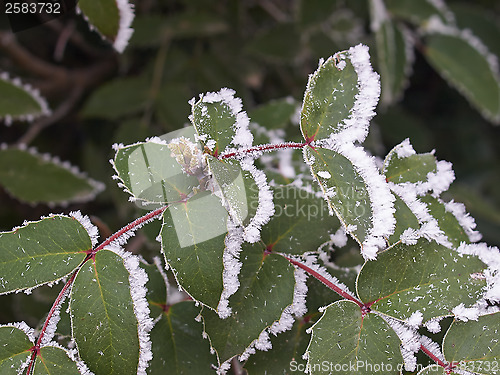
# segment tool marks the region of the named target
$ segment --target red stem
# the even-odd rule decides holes
[[[39,353],[41,342],[46,332],[47,327],[54,313],[59,306],[62,302],[67,291],[73,282],[79,269],[83,266],[84,262],[88,259],[85,260],[73,273],[69,279],[65,284],[59,293],[50,310],[42,328],[39,335],[35,346],[31,348],[32,355],[26,374],[30,374],[36,357]]]
[[[440,366],[444,368],[444,369],[448,369],[450,365],[445,363],[436,356],[428,349],[423,345],[421,343],[420,349],[430,358]]]
[[[165,206],[153,211],[135,220],[124,227],[109,237],[96,248],[92,252],[92,255],[103,249],[114,241],[116,240],[124,234],[130,231],[136,227],[153,218],[163,213],[169,206]]]
[[[273,144],[261,145],[253,147],[247,149],[239,150],[238,151],[220,155],[219,158],[220,159],[230,158],[247,153],[259,152],[264,151],[269,151],[281,149],[297,148],[301,148],[305,147],[308,143],[301,143],[289,142],[287,143]]]
[[[334,284],[326,278],[320,274],[304,264],[297,261],[286,256],[284,257],[292,264],[297,266],[302,269],[332,290],[334,291],[342,297],[356,303],[363,311],[367,307],[360,301]]]

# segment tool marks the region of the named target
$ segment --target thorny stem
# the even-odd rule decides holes
[[[286,142],[288,143],[271,144],[261,145],[245,149],[238,150],[234,152],[229,153],[220,155],[218,159],[223,159],[235,157],[250,153],[255,153],[260,152],[271,151],[281,149],[298,148],[302,148],[309,144],[308,143],[304,143]]]
[[[288,261],[294,265],[302,269],[332,290],[334,291],[342,297],[351,301],[355,303],[364,311],[369,312],[369,308],[360,301],[334,284],[323,276],[306,265],[302,263],[290,258],[286,256],[285,257]]]
[[[139,226],[145,222],[152,219],[157,216],[161,215],[169,206],[164,206],[151,212],[135,220],[124,227],[109,237],[104,241],[97,247],[91,251],[92,255],[103,249],[122,236],[126,233],[132,230],[136,227]]]
[[[50,321],[64,299],[64,297],[73,283],[79,271],[88,260],[93,258],[97,252],[101,250],[128,232],[148,221],[162,214],[169,206],[167,205],[153,211],[135,220],[118,231],[109,237],[94,249],[90,250],[85,258],[72,274],[59,293],[48,314],[35,344],[31,349],[31,358],[27,369],[26,374],[29,375],[33,369],[33,365],[37,355],[39,354],[42,340],[46,333]]]
[[[428,349],[423,345],[421,343],[420,349],[430,358],[440,366],[444,368],[444,370],[449,371],[447,370],[452,370],[455,366],[452,365],[452,363],[448,364],[443,362],[443,361],[436,356]]]

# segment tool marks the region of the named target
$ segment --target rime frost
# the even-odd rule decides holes
[[[260,238],[260,230],[264,224],[266,224],[274,213],[273,194],[267,182],[265,173],[255,167],[251,158],[247,158],[242,160],[241,161],[241,168],[246,171],[250,172],[259,190],[258,197],[258,206],[254,217],[252,217],[249,224],[245,227],[243,236],[245,240],[251,243],[257,242]]]
[[[219,303],[217,307],[217,313],[221,319],[225,319],[231,315],[231,309],[229,306],[229,297],[235,293],[238,289],[240,284],[238,278],[242,265],[239,259],[239,254],[241,250],[241,245],[243,241],[243,231],[241,227],[236,226],[232,220],[228,216],[228,233],[225,238],[225,247],[223,255],[223,263],[224,267],[223,276],[223,289]]]
[[[395,225],[394,210],[394,197],[391,193],[388,185],[385,180],[379,172],[375,162],[374,157],[368,155],[363,148],[350,143],[335,144],[331,139],[325,142],[317,142],[335,151],[349,159],[357,173],[362,177],[368,192],[372,213],[372,226],[368,234],[362,243],[362,254],[365,259],[375,259],[377,254],[378,249],[385,246],[385,241],[384,237],[390,236],[394,231]]]
[[[440,320],[443,318],[441,317],[437,317],[429,320],[424,324],[428,331],[432,333],[438,333],[441,331]]]
[[[24,332],[27,336],[30,342],[34,344],[35,342],[35,330],[27,325],[24,321],[20,321],[22,322],[16,322],[4,324],[0,324],[0,327],[13,327],[18,329]]]
[[[149,333],[153,327],[153,321],[150,316],[149,304],[146,298],[147,290],[145,286],[148,280],[146,272],[139,266],[140,260],[137,256],[113,246],[105,247],[119,256],[123,259],[123,263],[129,274],[130,293],[133,302],[134,312],[138,322],[138,326],[139,346],[140,350],[139,355],[139,361],[137,375],[145,375],[148,364],[152,357],[151,343]]]
[[[119,13],[119,29],[114,41],[113,46],[117,52],[121,53],[125,50],[132,35],[134,30],[131,27],[134,17],[134,9],[132,4],[127,0],[117,0],[116,3]]]
[[[35,118],[46,115],[49,115],[51,112],[45,99],[40,95],[39,91],[28,84],[23,84],[21,80],[17,77],[13,78],[10,77],[9,73],[5,72],[0,72],[0,79],[15,86],[24,91],[39,105],[41,111],[34,113],[30,113],[12,116],[8,115],[4,116],[4,121],[7,126],[11,125],[13,120],[18,120],[32,122]]]
[[[93,248],[97,243],[97,242],[99,234],[98,228],[92,224],[88,216],[87,215],[83,216],[80,211],[73,211],[68,214],[75,219],[84,227],[88,234],[91,240],[92,246]]]

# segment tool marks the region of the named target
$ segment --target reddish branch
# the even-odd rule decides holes
[[[220,155],[219,159],[223,159],[230,158],[250,153],[270,151],[282,149],[297,148],[301,148],[305,147],[308,143],[301,143],[289,142],[287,143],[273,144],[261,145],[253,147],[246,149],[244,149],[229,153]]]
[[[366,306],[360,301],[345,291],[317,272],[306,265],[302,263],[290,258],[285,256],[286,259],[291,263],[302,269],[322,283],[329,288],[334,291],[342,297],[351,301],[357,304],[362,310],[366,310]]]

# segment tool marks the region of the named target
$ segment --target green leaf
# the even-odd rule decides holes
[[[108,250],[101,250],[95,255],[95,259],[87,262],[79,271],[72,286],[70,298],[70,312],[73,336],[80,356],[87,364],[92,372],[97,375],[108,375],[115,374],[124,375],[137,373],[139,364],[139,350],[140,350],[138,321],[134,313],[134,305],[131,295],[131,287],[129,281],[129,273],[125,266],[123,258],[115,253]]]
[[[384,165],[384,173],[387,180],[398,184],[407,182],[412,183],[424,182],[427,181],[427,174],[430,173],[436,172],[437,168],[435,156],[432,153],[416,154],[400,157],[395,150],[398,146],[395,147],[387,156]]]
[[[76,363],[69,355],[67,351],[61,348],[52,346],[45,346],[40,349],[40,352],[35,361],[33,375],[79,375],[80,373]]]
[[[232,309],[232,315],[225,319],[220,319],[215,312],[206,309],[202,311],[205,330],[209,337],[211,345],[216,351],[220,364],[237,355],[241,355],[251,345],[253,341],[258,339],[263,331],[275,322],[279,321],[284,309],[292,304],[295,286],[294,267],[283,257],[276,254],[264,255],[260,246],[245,244],[240,259],[243,264],[240,276],[240,287],[236,293],[229,298],[229,305]],[[265,340],[259,344],[265,344]]]
[[[92,241],[85,227],[76,218],[59,215],[55,215],[36,222],[30,222],[10,232],[1,232],[0,237],[0,294],[31,288],[58,280],[72,272],[83,261],[86,256],[85,252],[92,248]]]
[[[259,189],[252,175],[247,171],[243,171],[238,161],[227,159],[223,161],[217,159],[207,154],[207,161],[214,180],[220,188],[225,204],[226,208],[234,222],[240,225],[246,226],[255,215],[259,202]]]
[[[400,237],[406,229],[411,228],[418,230],[420,226],[418,219],[402,199],[397,195],[395,195],[395,200],[394,204],[395,208],[395,213],[396,225],[394,233],[390,236],[388,240],[390,244],[394,244],[400,240]]]
[[[442,9],[438,8],[435,1],[429,0],[418,1],[410,0],[384,0],[388,10],[393,15],[412,22],[418,25],[423,25],[427,23],[432,16],[438,16],[444,24],[450,16],[446,7]]]
[[[448,373],[446,372],[445,372],[444,368],[436,364],[435,365],[431,365],[424,368],[417,373],[417,375],[447,375]],[[453,372],[449,373],[451,374],[456,374]]]
[[[339,228],[340,224],[337,218],[329,215],[327,204],[324,199],[317,197],[313,194],[292,186],[287,186],[283,187],[276,187],[273,193],[275,208],[275,213],[268,224],[263,227],[261,234],[262,240],[268,249],[272,249],[272,251],[298,255],[310,251],[316,251],[320,245],[330,240],[330,234],[334,234]]]
[[[453,35],[439,34],[431,34],[426,37],[424,53],[430,64],[454,87],[465,96],[474,107],[479,110],[484,117],[495,123],[500,123],[500,88],[498,74],[495,67],[490,62],[493,57],[477,48],[478,41],[465,34],[458,31]]]
[[[172,150],[166,145],[169,141],[177,137],[194,138],[194,129],[189,127],[168,134],[168,138],[163,139],[155,138],[145,142],[141,142],[127,146],[118,146],[116,152],[114,160],[114,167],[121,185],[133,198],[148,204],[162,204],[180,201],[193,192],[193,189],[201,183],[196,177],[187,175],[183,170],[181,166],[172,154]]]
[[[430,215],[436,219],[440,228],[448,238],[448,240],[452,243],[454,247],[458,247],[462,241],[467,243],[471,242],[466,232],[457,219],[452,213],[447,211],[443,202],[439,199],[429,195],[419,198],[427,205]]]
[[[471,3],[454,3],[449,5],[456,19],[457,25],[460,29],[469,29],[483,42],[494,55],[500,56],[500,46],[498,42],[500,35],[500,26],[495,16],[485,8],[479,4]]]
[[[356,96],[359,92],[358,81],[358,77],[354,67],[350,61],[348,52],[344,51],[336,54],[324,61],[309,79],[304,97],[300,123],[302,133],[305,139],[310,141],[328,138],[332,133],[336,134],[342,132],[346,126],[343,122],[348,118],[353,108],[356,101]]]
[[[31,349],[34,345],[34,338],[29,338],[26,333],[27,326],[23,325],[21,330],[21,324],[17,323],[13,325],[0,326],[0,373],[7,375],[18,375],[18,370],[26,361],[31,354]]]
[[[500,326],[500,312],[488,315],[480,316],[477,321],[473,321],[463,322],[455,320],[446,334],[443,345],[444,354],[448,362],[458,363],[458,368],[480,374],[491,375],[498,374],[499,369],[498,364],[500,361],[500,347],[498,330]]]
[[[130,27],[133,21],[134,17],[133,7],[128,0],[104,0],[97,2],[90,0],[79,0],[78,6],[87,21],[91,27],[96,29],[103,37],[112,43],[114,48],[120,53],[124,51],[133,32]]]
[[[256,108],[249,112],[249,116],[252,122],[254,122],[267,129],[282,129],[286,127],[295,113],[297,108],[297,103],[290,97],[280,99],[272,100]]]
[[[290,63],[297,55],[299,51],[299,46],[300,35],[293,23],[276,23],[274,27],[269,28],[262,32],[256,34],[252,40],[245,46],[245,49],[248,54],[254,55],[273,62]],[[283,43],[283,40],[288,40],[288,43]]]
[[[157,47],[162,43],[162,39],[169,38],[206,38],[227,32],[228,26],[224,19],[215,14],[211,14],[206,12],[196,12],[188,11],[175,13],[171,16],[151,14],[138,16],[134,22],[134,33],[130,41],[130,46],[143,47]]]
[[[292,371],[300,366],[305,367],[306,361],[301,357],[307,347],[310,337],[306,332],[307,328],[311,327],[311,323],[306,323],[301,320],[296,320],[291,330],[276,336],[271,336],[272,350],[266,351],[259,351],[254,355],[251,356],[244,366],[249,375],[274,374],[283,374]]]
[[[100,183],[85,176],[67,163],[62,163],[57,159],[46,154],[42,156],[31,149],[27,150],[14,148],[0,149],[0,185],[14,197],[28,203],[45,203],[51,205],[65,205],[71,202],[85,202],[94,198],[105,187]]]
[[[201,96],[198,101],[193,100],[190,102],[192,106],[192,112],[190,119],[200,138],[202,145],[211,150],[212,155],[217,156],[232,148],[240,146],[246,147],[250,147],[252,142],[252,136],[248,129],[249,120],[247,114],[241,111],[242,107],[242,103],[240,98],[234,97],[235,91],[225,88],[217,92],[211,92]]]
[[[196,195],[185,203],[170,206],[164,213],[161,234],[162,249],[167,265],[173,269],[177,282],[195,299],[216,310],[223,288],[222,274],[224,269],[223,258],[227,228],[228,213],[220,203],[220,199],[209,192],[203,192]]]
[[[31,121],[37,116],[48,114],[50,111],[44,98],[41,97],[38,92],[28,85],[22,84],[19,79],[10,79],[7,73],[0,73],[0,118],[4,118],[7,125],[10,125],[12,120],[26,120]]]
[[[383,22],[375,33],[379,71],[380,70],[382,91],[381,100],[383,104],[388,105],[393,103],[400,99],[407,84],[413,58],[413,41],[406,35],[407,31],[399,23],[393,23],[388,19]]]
[[[209,340],[202,338],[203,328],[201,322],[194,321],[200,312],[200,307],[196,307],[192,301],[184,301],[171,306],[163,315],[152,330],[150,334],[152,342],[153,358],[146,372],[151,375],[162,374],[170,375],[179,374],[216,374],[211,365],[216,365],[217,361],[214,355],[210,354],[210,349]]]
[[[128,77],[116,79],[102,85],[96,90],[92,94],[86,103],[82,112],[83,116],[90,117],[95,117],[116,120],[128,115],[139,113],[145,109],[150,95],[150,81],[144,76]]]
[[[167,301],[167,282],[166,275],[163,270],[163,266],[160,259],[157,256],[153,264],[140,263],[140,267],[145,270],[148,276],[148,281],[146,285],[147,291],[146,297],[148,301],[152,317],[158,316],[163,312],[166,307]]]
[[[306,160],[312,160],[311,169],[314,176],[317,180],[327,200],[329,206],[344,225],[355,229],[349,230],[360,244],[367,238],[373,226],[372,221],[372,210],[368,191],[364,180],[361,175],[357,172],[350,160],[344,156],[332,150],[317,147],[313,149],[308,146],[305,150],[305,156]]]
[[[484,280],[478,280],[469,275],[483,271],[486,267],[480,260],[473,256],[461,255],[457,252],[436,243],[421,238],[416,245],[397,244],[379,254],[377,261],[364,263],[357,281],[358,295],[364,303],[373,302],[372,308],[378,311],[398,319],[409,318],[413,312],[420,311],[423,315],[424,322],[436,316],[450,315],[451,310],[462,302],[467,306],[473,305],[482,295],[485,284]]]
[[[385,368],[381,372],[385,374],[399,374],[398,366],[403,362],[399,347],[401,342],[395,333],[382,318],[374,314],[369,314],[363,317],[359,306],[352,302],[344,300],[333,303],[327,307],[319,321],[313,325],[311,340],[307,349],[308,353],[308,365],[312,369],[311,374],[347,374],[372,373],[372,369],[383,364]]]

